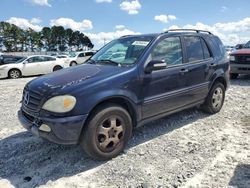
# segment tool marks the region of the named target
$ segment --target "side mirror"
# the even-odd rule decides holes
[[[167,63],[163,62],[165,61],[159,60],[151,60],[147,65],[145,68],[145,73],[149,74],[153,71],[165,69],[167,67]]]
[[[23,62],[23,64],[27,64],[29,62],[27,60]]]

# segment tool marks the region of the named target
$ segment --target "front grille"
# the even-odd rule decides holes
[[[248,64],[250,63],[250,55],[237,55],[239,56],[235,56],[235,60],[237,63]]]
[[[40,106],[42,98],[41,94],[37,92],[30,90],[26,88],[25,88],[23,92],[22,105],[22,106],[25,111],[32,112],[38,112],[40,110]]]

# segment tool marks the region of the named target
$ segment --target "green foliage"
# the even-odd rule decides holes
[[[16,25],[5,22],[0,22],[0,37],[2,38],[2,42],[5,47],[7,51],[11,52],[16,51],[39,51],[43,50],[50,51],[63,51],[75,49],[76,50],[80,50],[87,47],[87,48],[92,49],[94,46],[89,38],[82,33],[78,31],[74,31],[71,29],[65,29],[61,26],[45,27],[39,32],[34,31],[30,27],[28,30],[24,30],[16,26]]]

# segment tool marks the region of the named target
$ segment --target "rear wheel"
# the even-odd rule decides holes
[[[230,73],[230,78],[232,79],[236,79],[237,78],[239,74],[234,73]]]
[[[9,74],[9,78],[16,79],[21,77],[21,71],[17,69],[12,69],[11,71],[10,69],[8,76]]]
[[[220,111],[223,105],[225,96],[225,88],[223,84],[219,82],[218,82],[214,84],[207,97],[205,102],[202,106],[202,109],[206,112],[212,114],[214,114]]]
[[[70,63],[70,66],[76,66],[78,64],[74,61]]]
[[[132,134],[132,121],[130,116],[128,112],[120,106],[116,105],[109,104],[104,106],[101,108],[95,111],[86,125],[81,136],[80,144],[86,153],[91,157],[100,160],[106,160],[117,156],[121,152],[122,152]]]
[[[63,68],[60,66],[56,66],[53,68],[53,72],[57,71]]]

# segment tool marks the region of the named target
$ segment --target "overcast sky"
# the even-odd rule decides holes
[[[249,0],[211,0],[207,1],[203,0],[112,0],[1,0],[0,5],[1,9],[0,20],[15,24],[25,29],[30,27],[38,32],[44,26],[62,25],[66,28],[71,28],[74,30],[79,30],[89,36],[97,48],[103,45],[104,41],[109,41],[122,35],[137,33],[150,33],[161,32],[170,28],[195,28],[208,30],[219,36],[226,45],[232,45],[250,40],[250,15],[249,11],[250,7]]]

